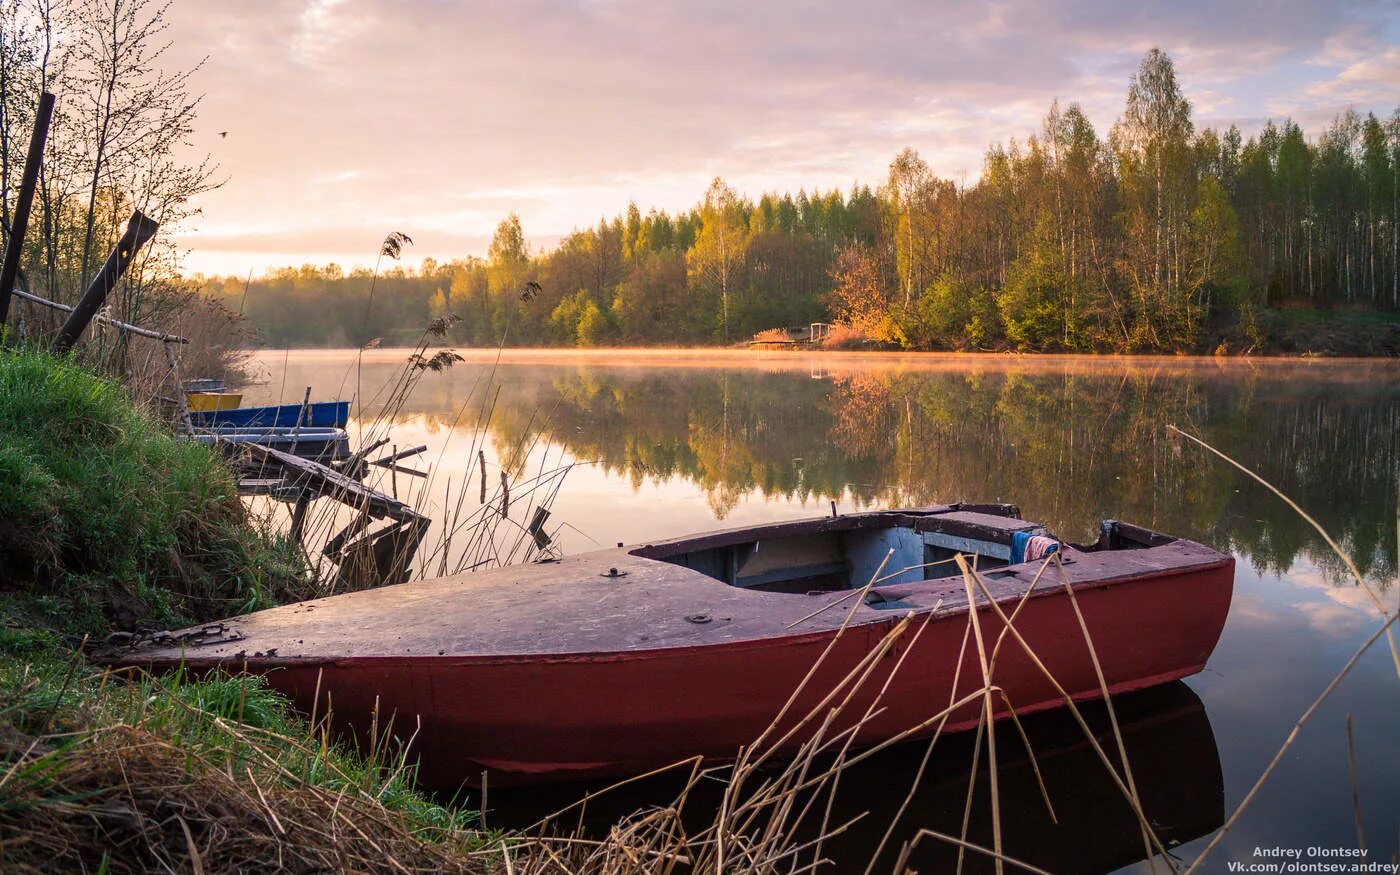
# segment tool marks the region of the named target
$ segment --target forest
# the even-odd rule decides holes
[[[201,278],[203,291],[243,314],[269,347],[411,343],[438,316],[458,316],[449,341],[477,345],[734,344],[770,328],[835,322],[832,343],[902,349],[1245,353],[1256,351],[1400,353],[1400,109],[1386,119],[1348,111],[1311,137],[1292,121],[1271,122],[1246,139],[1238,129],[1197,128],[1170,57],[1154,48],[1131,79],[1122,116],[1102,135],[1077,104],[1052,104],[1036,133],[989,149],[979,179],[967,186],[941,177],[910,147],[897,154],[882,185],[746,197],[716,178],[697,206],[675,215],[630,204],[624,214],[570,234],[549,251],[531,251],[518,216],[501,220],[487,254],[407,269],[380,255],[388,269],[345,271],[335,265],[280,268],[250,282],[241,277]]]

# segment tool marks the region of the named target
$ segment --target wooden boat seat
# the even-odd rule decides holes
[[[1009,516],[973,510],[938,509],[930,513],[884,516],[881,525],[863,525],[866,514],[834,519],[826,526],[796,530],[780,526],[749,532],[747,540],[737,541],[712,537],[647,549],[646,556],[688,568],[735,587],[773,592],[801,593],[840,590],[862,586],[874,579],[879,586],[920,581],[948,575],[946,563],[958,554],[977,556],[982,567],[1008,564],[1013,533],[1045,534],[1044,526]]]

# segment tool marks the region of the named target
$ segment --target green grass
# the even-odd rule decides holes
[[[477,852],[500,842],[499,835],[476,828],[477,812],[445,805],[413,789],[413,765],[402,758],[401,747],[387,736],[370,752],[355,752],[336,742],[323,726],[313,728],[258,676],[219,676],[196,681],[179,676],[120,678],[93,670],[75,653],[52,648],[43,653],[7,654],[0,661],[0,870],[18,872],[81,869],[129,872],[188,868],[189,844],[205,849],[205,872],[268,867],[279,857],[295,872],[339,869],[491,872],[498,857]]]
[[[225,463],[210,448],[178,440],[133,405],[119,384],[94,375],[68,360],[24,349],[0,349],[0,557],[0,580],[20,594],[10,600],[9,612],[47,623],[73,636],[144,623],[166,626],[226,616],[308,592],[308,575],[293,545],[252,523],[237,495],[234,479]]]
[[[313,583],[294,546],[248,517],[226,463],[208,448],[180,441],[134,406],[120,385],[88,372],[70,360],[26,349],[0,348],[0,871],[88,870],[114,873],[190,869],[191,856],[202,854],[204,872],[275,868],[279,860],[290,870],[490,871],[473,852],[496,836],[473,828],[476,812],[441,804],[413,789],[413,769],[393,739],[381,739],[371,751],[354,751],[337,742],[324,726],[312,727],[259,677],[116,677],[88,665],[75,644],[113,628],[170,627],[239,613],[307,595]]]

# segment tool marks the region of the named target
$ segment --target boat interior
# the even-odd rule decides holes
[[[722,532],[642,547],[630,551],[636,555],[690,568],[729,585],[757,591],[788,593],[832,592],[862,587],[874,579],[876,587],[956,576],[960,573],[953,557],[963,555],[980,570],[996,575],[996,570],[1025,560],[1017,548],[1033,536],[1049,537],[1058,548],[1061,544],[1040,524],[1021,519],[1014,505],[955,505],[948,508],[856,514]],[[1097,543],[1075,548],[1085,552],[1158,546],[1173,539],[1111,520],[1105,522]]]

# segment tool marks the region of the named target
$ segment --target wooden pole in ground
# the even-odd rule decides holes
[[[180,418],[186,434],[193,434],[194,428],[179,368],[178,361],[171,342],[163,340],[162,345],[168,363],[170,367],[174,386],[174,393]]]
[[[7,321],[12,292],[18,275],[28,222],[55,100],[54,95],[44,91],[40,96],[33,129],[11,225],[9,239],[5,249],[3,265],[0,269],[0,325]]]
[[[311,388],[309,385],[305,390],[304,398],[301,406],[298,411],[298,415],[293,429],[291,433],[292,439],[291,452],[295,454],[304,422],[309,418],[309,400],[311,392]]]
[[[58,333],[54,346],[57,351],[64,352],[71,349],[103,304],[109,293],[129,267],[139,249],[154,236],[159,224],[137,210],[133,214],[122,237]]]

